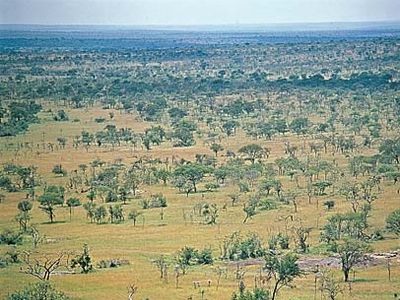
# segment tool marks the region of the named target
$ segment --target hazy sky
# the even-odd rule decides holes
[[[400,21],[400,0],[0,0],[0,23],[7,24],[89,24],[142,25],[191,25],[214,24],[254,24],[277,23],[322,22],[380,21]]]

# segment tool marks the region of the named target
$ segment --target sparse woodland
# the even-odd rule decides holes
[[[0,57],[0,297],[15,299],[46,293],[56,299],[227,299],[255,300],[296,299],[391,299],[400,292],[400,86],[398,37],[385,37],[313,42],[204,44],[161,49],[104,48],[100,50],[75,46],[70,50],[59,48],[40,48],[1,48]]]

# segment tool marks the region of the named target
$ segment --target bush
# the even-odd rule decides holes
[[[243,282],[242,280],[239,285],[239,291],[232,294],[231,300],[268,300],[270,299],[270,295],[268,291],[262,288],[256,288],[252,291],[246,290],[246,288]]]
[[[280,249],[286,250],[284,249],[289,249],[289,237],[280,233],[279,233],[277,237],[278,242],[280,247],[282,248]]]
[[[0,268],[4,268],[8,266],[10,264],[18,263],[21,262],[19,258],[19,252],[14,249],[11,249],[6,252],[4,256],[0,256]]]
[[[260,210],[272,210],[277,208],[277,203],[273,200],[269,198],[267,198],[259,201],[258,206]]]
[[[335,204],[335,201],[331,200],[327,200],[329,201],[325,201],[323,205],[326,206],[327,209],[330,210],[333,208],[334,208]]]
[[[95,122],[98,123],[103,123],[107,120],[106,119],[102,117],[97,117],[99,118],[95,118]]]
[[[2,268],[6,268],[9,264],[9,263],[6,257],[1,257],[0,255],[0,269]]]
[[[245,237],[242,237],[239,232],[234,232],[233,234],[225,238],[221,246],[222,254],[220,258],[230,260],[236,260],[252,258],[256,258],[263,257],[266,253],[264,248],[258,235],[254,233],[249,235]]]
[[[69,116],[67,114],[64,110],[60,110],[56,113],[57,114],[53,116],[53,119],[56,121],[67,121],[69,120]]]
[[[130,264],[128,260],[112,259],[108,260],[101,260],[97,263],[97,267],[100,268],[114,268],[119,267],[123,265],[128,265]]]
[[[10,229],[5,229],[0,235],[0,244],[14,245],[21,244],[22,240],[22,233],[17,231],[14,231]]]
[[[142,207],[143,209],[154,208],[167,207],[167,202],[166,198],[163,194],[159,193],[161,194],[152,195],[150,200],[143,200],[142,203]]]
[[[74,268],[78,265],[81,269],[81,273],[88,274],[93,268],[89,251],[87,244],[84,244],[82,254],[76,256],[71,262],[71,267]]]
[[[52,173],[53,173],[57,175],[65,176],[67,175],[67,171],[64,169],[63,169],[61,164],[60,164],[53,166]]]
[[[8,300],[68,300],[69,298],[62,292],[58,291],[48,282],[38,282],[37,284],[31,285],[20,291],[16,292],[12,294],[7,297]]]
[[[205,184],[205,187],[207,191],[211,192],[216,190],[221,186],[217,183],[209,183]]]
[[[389,215],[386,220],[386,227],[390,232],[394,233],[398,236],[400,236],[400,209],[398,209],[389,214]]]
[[[18,190],[12,182],[10,178],[11,177],[5,176],[0,176],[0,188],[2,188],[8,192],[15,192]]]
[[[202,265],[209,264],[213,264],[213,259],[212,252],[210,248],[205,248],[197,253],[197,263],[200,264],[204,264]]]

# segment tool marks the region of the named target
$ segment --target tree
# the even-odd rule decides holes
[[[357,240],[349,239],[345,239],[342,243],[338,245],[338,253],[340,257],[341,262],[341,266],[344,276],[344,281],[348,283],[349,275],[351,270],[360,260],[364,255],[365,252],[369,250],[368,246],[365,242]]]
[[[128,218],[132,220],[134,225],[135,227],[136,225],[136,224],[138,217],[143,213],[136,211],[138,210],[134,209],[130,211],[128,215]]]
[[[55,206],[63,204],[64,200],[58,195],[54,193],[46,193],[42,195],[41,195],[38,200],[40,204],[40,209],[42,209],[49,216],[51,224],[52,223],[54,222],[55,214]]]
[[[209,173],[213,170],[209,167],[207,167],[199,164],[191,163],[189,164],[184,165],[177,167],[174,171],[174,176],[183,178],[186,181],[190,183],[193,188],[193,190],[196,194],[197,190],[197,183],[201,181],[205,174]]]
[[[243,223],[246,223],[248,219],[251,219],[255,214],[256,216],[256,205],[253,203],[249,203],[248,205],[244,204],[243,211],[244,211],[246,215],[244,221],[243,219]]]
[[[279,180],[274,178],[267,178],[263,180],[262,180],[260,184],[259,189],[261,192],[265,192],[267,196],[271,193],[269,192],[278,185]]]
[[[300,252],[305,253],[308,251],[309,245],[307,244],[307,240],[311,231],[312,228],[308,227],[308,228],[301,226],[295,228],[294,231],[297,241],[297,242]]]
[[[120,223],[124,221],[124,217],[123,210],[122,206],[119,204],[117,204],[113,206],[111,204],[109,207],[109,211],[110,219],[111,223]]]
[[[389,214],[386,220],[386,228],[391,232],[397,235],[398,236],[400,236],[400,209],[397,209]]]
[[[159,269],[160,274],[160,278],[163,279],[167,279],[166,277],[167,275],[168,263],[163,255],[162,255],[153,261],[153,262],[155,266]]]
[[[331,182],[322,180],[320,180],[315,182],[314,181],[313,185],[317,190],[317,195],[319,195],[321,196],[325,194],[325,189],[331,186],[332,184]]]
[[[185,246],[185,247],[181,249],[178,253],[176,257],[176,262],[179,267],[182,271],[183,275],[185,275],[189,266],[193,264],[197,256],[197,252],[194,248]]]
[[[61,148],[64,149],[67,143],[67,138],[63,137],[58,137],[57,140],[58,143]]]
[[[103,223],[103,222],[107,215],[107,211],[105,207],[103,206],[99,206],[101,207],[97,207],[94,211],[94,218],[98,224]]]
[[[325,294],[329,300],[336,300],[338,295],[343,292],[342,283],[335,279],[335,278],[334,274],[329,270],[324,270],[319,274],[321,275],[320,280],[320,284],[321,282],[320,288],[321,292]]]
[[[29,221],[30,219],[29,211],[32,210],[33,206],[31,202],[27,200],[23,200],[19,202],[17,207],[20,212],[19,213],[16,217],[16,219],[19,223],[20,225],[20,229],[25,232],[27,231],[28,220]]]
[[[218,156],[218,152],[223,151],[224,149],[222,145],[220,144],[214,143],[212,144],[211,144],[210,148],[215,154],[215,156]]]
[[[39,282],[32,285],[27,286],[22,290],[15,292],[6,297],[7,300],[66,300],[71,299],[62,292],[58,291],[48,282]]]
[[[228,135],[226,136],[231,136],[235,134],[236,133],[236,129],[239,125],[239,123],[237,121],[233,120],[229,120],[222,124],[222,130]]]
[[[303,117],[299,117],[299,118],[294,119],[290,124],[289,126],[292,131],[299,135],[301,134],[305,134],[306,133],[309,126],[309,122],[308,118]]]
[[[88,274],[93,268],[89,251],[88,245],[84,243],[83,248],[83,252],[79,255],[72,259],[71,263],[71,267],[74,268],[78,265],[81,269],[81,273]]]
[[[57,175],[65,176],[67,175],[67,171],[63,168],[61,164],[58,164],[53,167],[52,172],[53,173]]]
[[[379,148],[380,153],[388,157],[396,162],[396,164],[400,164],[400,138],[396,138],[398,139],[387,139],[382,142]]]
[[[84,204],[83,203],[83,208],[85,209],[87,214],[87,218],[89,218],[92,223],[95,218],[96,206],[96,204],[92,202],[88,202]]]
[[[269,292],[264,289],[265,288],[260,288],[256,287],[253,291],[248,290],[247,291],[243,281],[240,281],[239,285],[239,289],[238,293],[234,292],[230,300],[268,300],[270,299]]]
[[[282,287],[287,286],[297,277],[301,275],[301,271],[297,263],[298,257],[290,253],[282,255],[276,252],[271,252],[266,255],[265,262],[265,270],[273,277],[275,281],[273,289],[272,296],[271,300],[275,300],[278,292]]]
[[[81,203],[79,199],[77,198],[69,198],[66,202],[66,203],[69,208],[69,212],[70,218],[71,221],[72,215],[72,211],[74,207],[77,207],[81,205]]]
[[[119,187],[118,192],[118,196],[119,200],[123,202],[124,206],[125,205],[128,198],[128,193],[127,189],[123,187]]]
[[[197,127],[193,122],[189,122],[185,120],[183,120],[175,126],[172,136],[176,141],[175,145],[173,146],[180,147],[186,147],[193,146],[195,143],[194,136],[193,138],[193,133],[196,129]]]
[[[343,214],[337,214],[333,215],[328,218],[328,222],[325,224],[321,233],[321,240],[326,242],[330,245],[332,250],[335,251],[337,250],[337,242],[345,238],[355,239],[360,240],[364,240],[367,236],[365,232],[368,226],[366,216],[366,212],[360,213],[354,213],[350,212]]]
[[[31,275],[41,280],[46,281],[50,280],[50,276],[58,269],[63,267],[68,268],[69,254],[64,252],[60,252],[54,256],[52,255],[32,256],[31,252],[24,252],[22,256],[22,261],[26,264],[26,268],[21,270],[23,273]]]
[[[217,223],[218,213],[219,210],[216,204],[209,204],[207,203],[203,205],[202,210],[201,212],[204,218],[204,223],[207,224],[212,225]]]
[[[92,187],[86,197],[92,202],[93,202],[96,197],[96,193],[94,189]]]
[[[155,175],[157,179],[162,181],[164,185],[166,185],[168,180],[171,176],[171,172],[166,169],[160,169],[155,172]]]
[[[256,157],[257,158],[261,158],[264,154],[264,150],[260,145],[256,144],[250,144],[240,148],[238,152],[243,154],[247,155],[247,159],[249,159],[254,165]]]

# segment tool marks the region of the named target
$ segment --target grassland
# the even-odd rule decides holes
[[[180,277],[179,288],[175,287],[173,268],[169,270],[168,282],[160,279],[157,268],[152,264],[152,260],[162,254],[172,258],[184,245],[199,248],[210,246],[217,258],[222,239],[234,231],[257,232],[265,242],[272,235],[285,230],[284,217],[293,213],[293,206],[283,206],[279,209],[260,213],[243,225],[244,214],[241,205],[221,210],[217,226],[203,225],[183,218],[183,212],[192,210],[194,204],[205,200],[222,206],[230,201],[228,195],[238,189],[230,183],[215,192],[200,192],[187,197],[169,185],[142,186],[139,193],[142,198],[161,191],[168,200],[164,220],[160,220],[160,210],[152,209],[144,212],[145,222],[134,227],[131,221],[126,221],[122,224],[91,224],[87,219],[83,207],[76,208],[70,221],[67,207],[56,209],[56,224],[49,224],[46,216],[35,203],[31,221],[46,237],[45,242],[39,246],[39,252],[51,255],[61,250],[78,250],[87,242],[94,262],[104,259],[118,258],[130,260],[130,265],[112,269],[98,269],[89,274],[55,275],[51,277],[56,286],[75,299],[126,299],[128,286],[135,282],[138,287],[137,299],[164,299],[202,299],[200,289],[193,289],[193,281],[201,281],[205,289],[204,299],[229,299],[238,284],[234,277],[236,263],[217,261],[211,266],[192,266],[187,275]],[[196,153],[212,153],[198,137],[196,145],[188,148],[174,148],[166,143],[149,151],[138,149],[133,152],[126,147],[75,149],[70,144],[63,150],[24,150],[17,152],[2,150],[0,163],[12,162],[16,164],[38,166],[38,172],[48,184],[66,185],[66,178],[58,177],[51,173],[53,165],[61,163],[66,170],[76,169],[79,165],[98,159],[109,163],[121,158],[124,163],[134,162],[138,157],[164,158],[173,156],[193,160]],[[103,116],[107,118],[108,112],[96,106],[88,109],[67,109],[70,119],[79,119],[79,122],[53,122],[45,112],[40,115],[41,123],[32,126],[26,134],[1,140],[2,144],[26,141],[54,141],[60,134],[70,140],[83,130],[95,131],[102,129],[105,125],[94,122],[94,117]],[[388,281],[385,263],[376,266],[356,269],[356,279],[351,285],[351,295],[347,285],[341,299],[391,299],[393,294],[400,290],[400,261],[392,261],[392,282]],[[349,211],[349,204],[341,197],[335,197],[336,207],[331,213],[320,203],[331,198],[329,194],[318,199],[320,205],[309,204],[305,195],[301,196],[298,202],[298,211],[295,215],[296,222],[312,228],[310,239],[311,253],[307,257],[322,256],[323,249],[319,244],[319,231],[330,214]],[[384,182],[378,198],[374,203],[370,221],[370,227],[383,228],[388,213],[399,207],[399,195],[391,182]],[[15,264],[0,271],[0,298],[36,279],[18,271],[22,265]],[[284,288],[280,294],[280,299],[314,299],[314,273],[308,273],[294,281],[294,288]],[[13,219],[17,212],[17,203],[26,196],[24,192],[7,193],[4,203],[0,203],[0,229],[19,226]],[[302,145],[307,138],[288,135],[268,141],[260,140],[260,144],[271,148],[271,156],[264,162],[271,162],[284,154],[283,141],[289,140],[294,144]],[[111,123],[132,128],[136,131],[142,131],[153,124],[141,120],[134,114],[121,114],[115,110],[115,119]],[[240,129],[236,136],[225,138],[222,142],[223,148],[237,151],[241,146],[253,142]],[[400,247],[399,240],[389,234],[384,240],[373,243],[374,252],[395,250]],[[254,277],[259,271],[260,265],[246,267],[245,281],[248,287],[254,286]],[[227,277],[222,277],[220,287],[216,290],[217,266],[227,267]],[[133,208],[141,210],[140,199],[133,199],[123,208],[126,212]],[[67,197],[76,196],[86,203],[85,195],[68,190]],[[291,187],[295,185],[287,176],[280,176],[285,187]],[[31,249],[29,237],[21,248]],[[339,164],[345,164],[345,158],[338,156]],[[208,279],[212,280],[211,288],[205,285]],[[331,159],[330,154],[322,154],[322,158]],[[223,154],[219,159],[219,163],[227,159]],[[377,149],[370,149],[368,154],[375,153]],[[7,246],[1,246],[1,252],[6,251]],[[335,273],[340,277],[340,270],[335,269]],[[47,108],[51,108],[51,104],[45,104]]]

